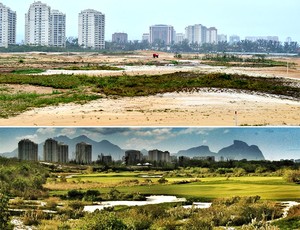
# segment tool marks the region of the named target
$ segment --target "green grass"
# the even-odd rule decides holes
[[[17,69],[19,70],[14,70],[10,73],[17,74],[36,74],[40,73],[45,72],[45,70],[39,69]]]
[[[173,184],[174,181],[187,180],[192,178],[166,178],[169,182],[165,184],[125,186],[116,187],[120,191],[126,193],[138,192],[142,194],[161,195],[174,195],[187,198],[192,197],[196,197],[202,200],[212,200],[216,198],[223,198],[235,196],[253,196],[257,195],[266,200],[300,200],[300,185],[285,182],[281,177],[232,177],[228,180],[224,177],[214,177],[210,178],[201,178],[200,182],[196,182],[185,184]],[[97,175],[83,176],[81,181],[86,181],[111,184],[114,183],[119,183],[125,180],[137,179],[134,173],[130,176],[127,175],[123,177],[119,175],[104,176],[97,174]],[[50,194],[54,195],[66,194],[66,191],[53,190]],[[104,193],[109,192],[110,188],[101,188],[99,192]],[[153,182],[157,182],[157,178],[151,179]],[[138,179],[140,181],[144,181],[144,179],[142,180]]]
[[[240,75],[230,75],[221,73],[209,74],[205,74],[189,72],[179,72],[170,74],[149,76],[131,76],[109,77],[98,79],[97,84],[98,91],[108,95],[131,96],[143,96],[161,93],[181,91],[185,90],[187,91],[199,88],[208,87],[206,88],[234,89],[245,90],[254,92],[275,94],[285,96],[289,96],[297,98],[300,98],[300,92],[299,88],[295,87],[292,82],[289,82],[285,79],[273,78],[251,77]]]
[[[115,71],[124,70],[124,68],[114,67],[116,66],[100,65],[87,65],[83,66],[72,66],[63,68],[61,69],[68,70],[111,70]]]
[[[83,103],[100,98],[100,96],[94,95],[87,95],[83,93],[73,93],[71,92],[58,94],[60,93],[47,94],[25,93],[10,94],[0,93],[0,110],[1,111],[0,117],[4,118],[8,118],[8,117],[17,115],[22,112],[26,111],[32,108],[37,108],[41,107],[57,105],[61,103],[65,104],[66,103],[76,102],[77,103]]]
[[[125,187],[118,189],[123,192],[131,192],[135,191],[144,194],[157,194],[174,195],[188,197],[197,197],[204,198],[208,200],[219,198],[229,197],[236,196],[251,196],[258,195],[262,197],[262,199],[275,200],[299,200],[300,190],[299,185],[285,183],[283,180],[282,183],[278,183],[278,178],[273,181],[271,179],[267,182],[262,182],[260,178],[256,178],[258,182],[246,180],[248,178],[243,178],[239,180],[225,180],[227,179],[220,180],[209,180],[201,182],[197,182],[188,184],[174,185],[165,185],[143,186],[137,187],[137,186],[125,188]]]
[[[300,229],[300,217],[294,217],[292,218],[286,218],[275,222],[271,225],[274,225],[280,228],[281,229]]]
[[[266,58],[265,55],[255,55],[249,58],[243,58],[239,56],[235,55],[224,54],[220,55],[221,54],[214,55],[208,54],[203,57],[203,63],[213,66],[217,66],[238,67],[256,67],[260,68],[265,67],[285,67],[287,66],[287,62],[273,60],[273,59]],[[289,63],[290,68],[291,67],[295,67],[297,63]]]

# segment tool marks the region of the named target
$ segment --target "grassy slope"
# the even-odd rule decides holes
[[[251,196],[258,195],[262,197],[262,199],[275,200],[299,200],[300,194],[300,189],[299,185],[285,182],[281,177],[232,177],[228,180],[224,177],[214,177],[210,178],[201,178],[200,182],[196,182],[187,184],[173,184],[171,182],[192,179],[190,178],[166,178],[169,183],[160,185],[159,184],[142,186],[138,185],[132,186],[121,186],[116,188],[122,192],[139,192],[143,194],[152,194],[175,195],[187,197],[198,197],[204,200],[210,200],[216,198],[238,196]],[[129,180],[138,179],[141,183],[145,179],[135,177],[135,174],[129,175],[128,174],[123,177],[119,175],[116,176],[112,175],[104,176],[100,174],[96,175],[87,175],[80,177],[81,181],[99,182],[97,183],[111,184],[120,183],[125,180]],[[66,191],[53,190],[51,194],[59,194],[66,193]],[[103,193],[108,192],[111,188],[99,188],[100,192]],[[76,181],[76,178],[68,180],[70,181]],[[152,178],[153,183],[158,180]]]
[[[292,80],[273,78],[265,78],[223,74],[222,73],[214,74],[206,74],[190,72],[179,72],[170,74],[149,76],[130,76],[108,77],[95,77],[68,75],[56,75],[48,76],[13,74],[0,74],[0,84],[26,84],[47,87],[51,87],[55,90],[52,95],[38,95],[34,93],[24,93],[26,92],[11,93],[6,90],[0,90],[0,109],[2,112],[0,117],[7,117],[19,114],[31,108],[52,105],[56,105],[60,103],[83,102],[100,98],[99,93],[107,95],[128,96],[146,96],[161,93],[181,91],[190,91],[201,88],[215,88],[244,90],[252,92],[265,93],[291,97],[300,99],[300,90]],[[64,93],[55,93],[64,88]]]

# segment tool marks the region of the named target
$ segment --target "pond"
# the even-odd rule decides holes
[[[170,203],[177,202],[186,202],[186,198],[178,198],[175,196],[148,196],[146,201],[110,201],[100,202],[99,204],[95,205],[89,205],[84,207],[84,211],[90,212],[94,212],[96,209],[101,210],[108,207],[121,206],[140,206],[152,204]],[[206,208],[210,207],[211,203],[194,203],[194,207],[199,208]],[[189,207],[187,206],[183,206],[187,208]],[[192,207],[192,206],[193,205],[189,206]]]

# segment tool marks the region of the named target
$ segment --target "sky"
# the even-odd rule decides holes
[[[298,27],[300,20],[300,0],[227,0],[187,0],[183,1],[179,0],[88,0],[81,1],[66,0],[42,0],[42,2],[47,4],[53,9],[58,10],[66,14],[67,20],[66,36],[77,36],[78,15],[82,10],[89,9],[94,9],[105,14],[106,20],[106,40],[111,40],[112,33],[119,32],[123,32],[128,33],[129,40],[141,40],[142,34],[149,31],[149,26],[156,24],[164,24],[173,25],[177,33],[184,33],[185,27],[189,25],[200,24],[210,27],[216,27],[219,34],[238,35],[243,39],[247,36],[279,36],[280,41],[285,41],[287,37],[291,37],[295,41],[300,42],[300,31]],[[17,12],[17,38],[18,42],[24,39],[25,14],[34,0],[1,0],[0,2]]]
[[[282,127],[270,127],[266,128],[262,127],[229,128],[225,127],[219,128],[183,127],[170,128],[172,127],[158,127],[154,128],[144,127],[126,127],[122,128],[104,127],[100,128],[88,127],[43,127],[35,128],[31,127],[19,128],[3,128],[0,128],[0,153],[10,152],[16,149],[19,141],[22,139],[27,138],[39,144],[43,142],[48,138],[56,137],[61,135],[65,135],[72,138],[82,135],[86,135],[91,139],[97,141],[107,140],[117,145],[123,149],[149,150],[154,149],[158,149],[172,153],[176,153],[181,150],[186,150],[190,148],[205,145],[209,146],[212,152],[217,152],[224,147],[232,145],[234,140],[240,140],[245,142],[249,145],[257,145],[261,150],[267,160],[294,159],[300,159],[300,128]]]

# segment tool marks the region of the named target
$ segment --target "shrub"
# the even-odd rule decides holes
[[[0,229],[7,229],[9,228],[10,216],[10,215],[8,211],[8,204],[9,200],[7,196],[4,194],[0,193]]]
[[[83,198],[84,194],[83,192],[76,190],[70,190],[69,192],[68,190],[67,197],[70,199],[79,199],[81,200]]]
[[[284,174],[284,179],[285,177],[286,181],[294,183],[300,183],[300,170],[286,170]]]
[[[200,217],[200,218],[195,216],[187,221],[185,225],[184,225],[182,229],[187,230],[200,230],[198,229],[205,230],[213,230],[213,226],[212,221],[206,218]]]
[[[101,211],[95,211],[94,213],[90,213],[85,216],[84,218],[80,219],[79,223],[77,224],[76,229],[81,230],[124,230],[128,229],[126,225],[117,217],[115,213],[111,212]]]
[[[168,180],[163,177],[161,177],[158,181],[158,183],[163,184],[168,182]]]

